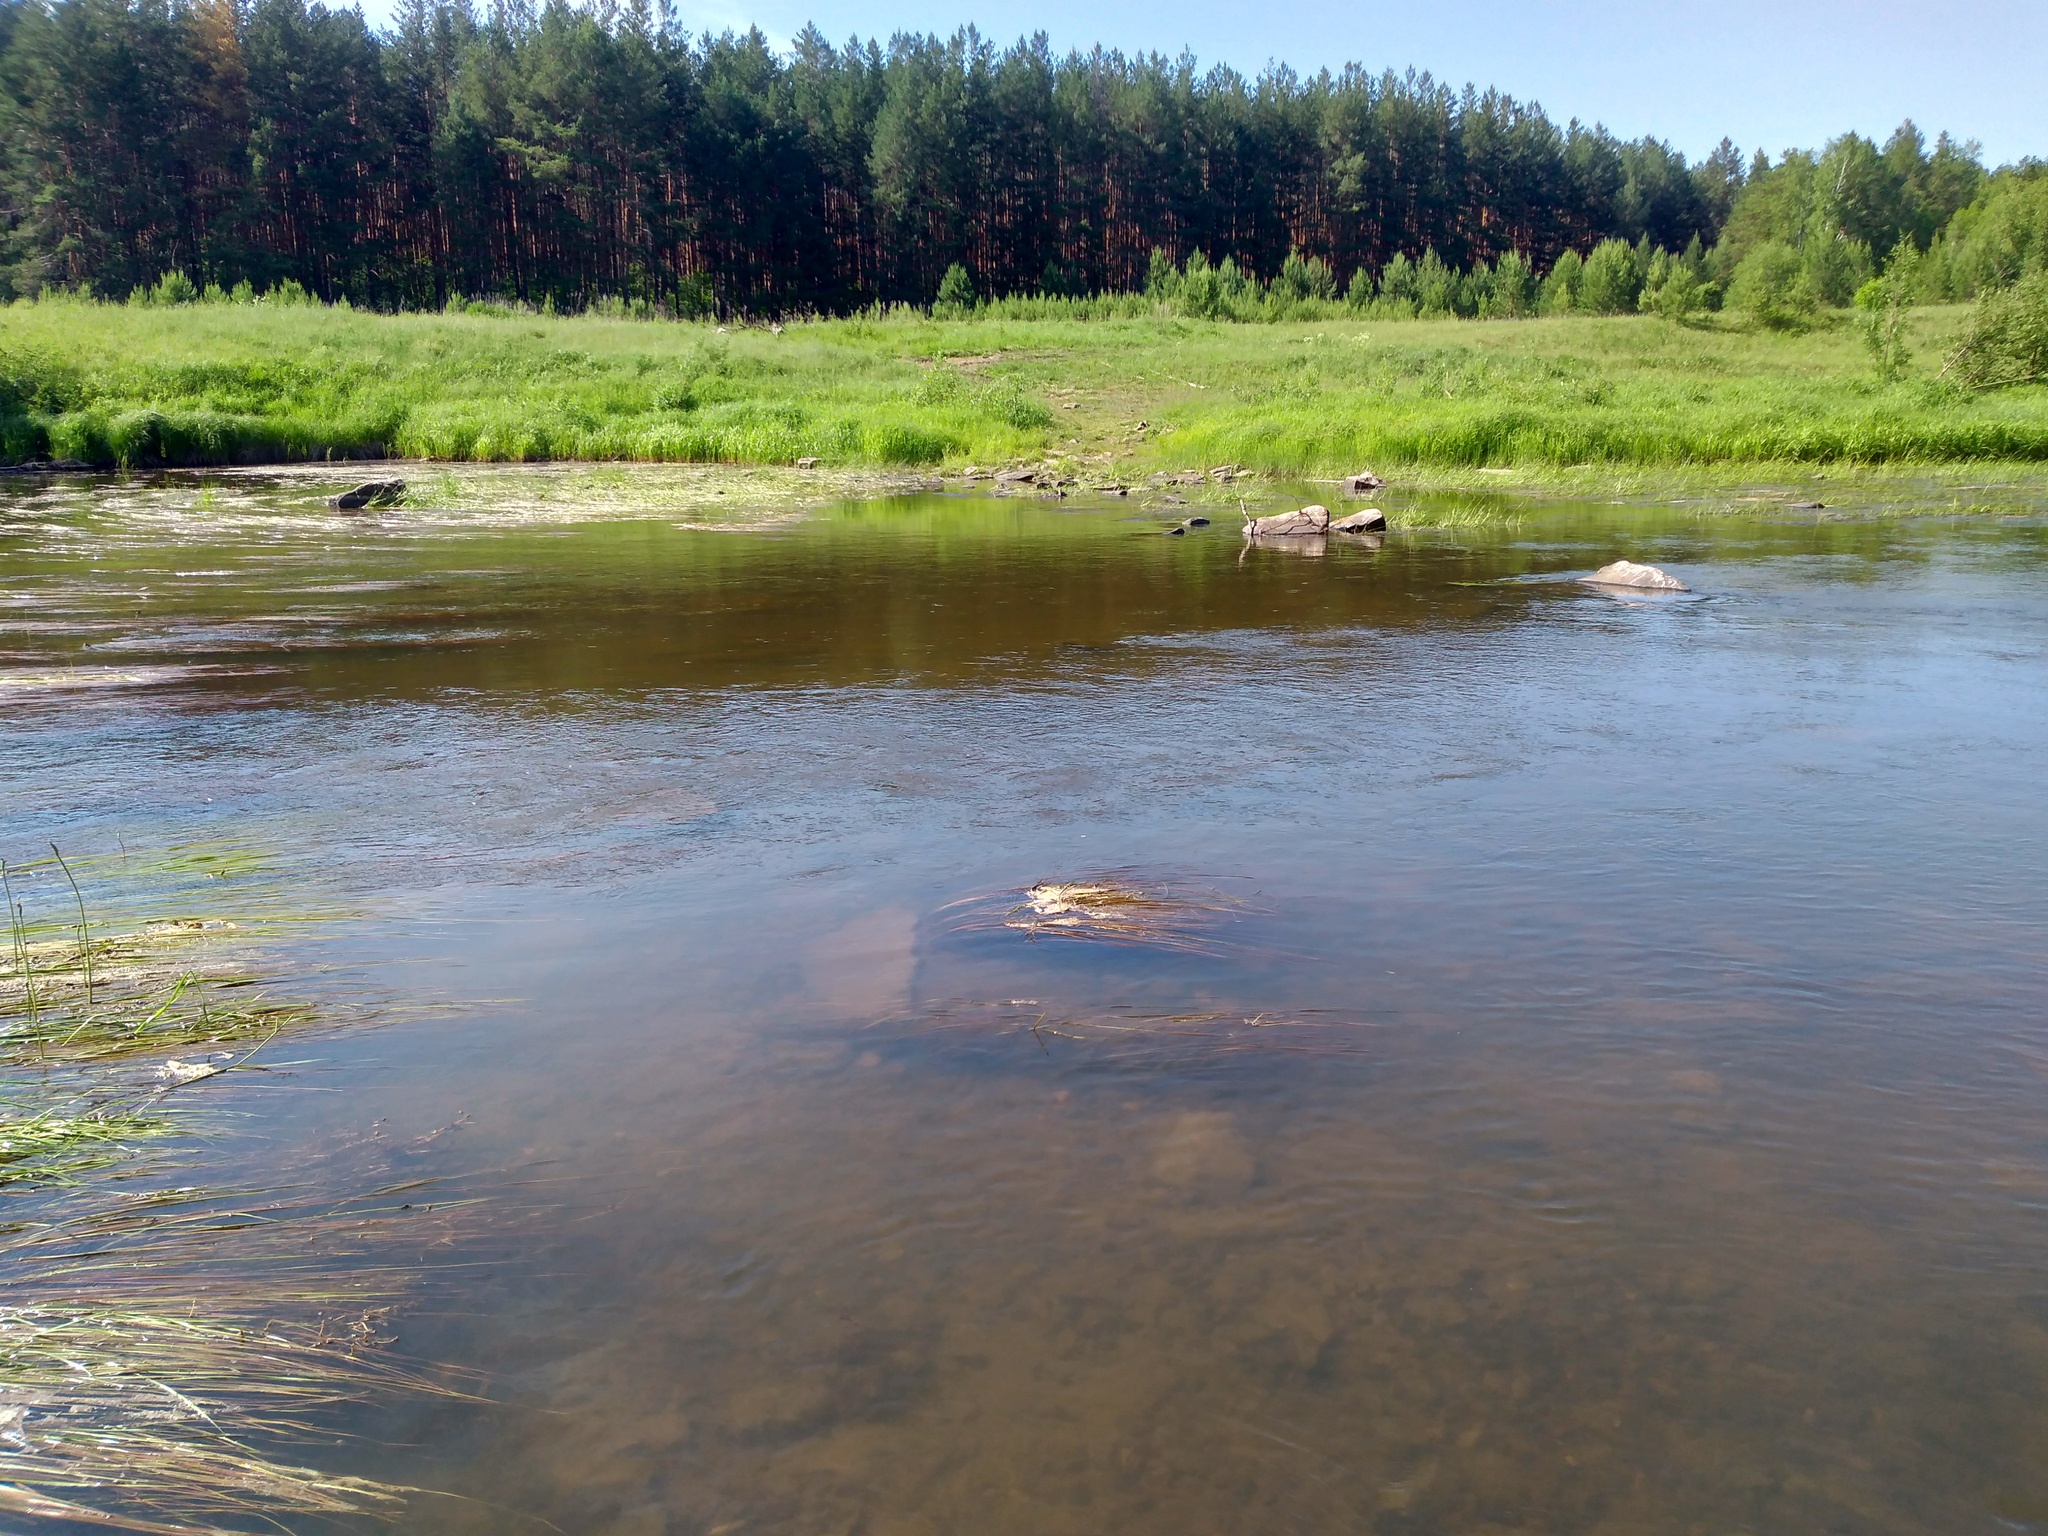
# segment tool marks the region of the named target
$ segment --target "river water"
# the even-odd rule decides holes
[[[425,1533],[1018,1533],[1991,1532],[2048,1529],[2048,667],[2048,518],[1838,520],[1558,503],[1432,531],[1428,498],[1390,504],[1395,531],[1312,558],[1242,546],[1230,520],[1171,539],[1131,507],[938,493],[816,509],[609,520],[538,509],[328,517],[305,473],[18,487],[0,503],[0,836],[11,851],[227,841],[272,852],[357,916],[303,942],[317,968],[440,1005],[291,1049],[291,1069],[224,1082],[223,1178],[350,1133],[422,1138],[518,1220],[519,1243],[417,1255],[439,1286],[392,1325],[406,1353],[484,1371],[488,1402],[367,1403],[333,1443],[294,1452],[340,1471],[426,1488],[401,1525]],[[1190,903],[1122,942],[1004,924],[1034,882],[1096,879]],[[1665,565],[1691,593],[1630,601],[1569,579],[1620,555]]]

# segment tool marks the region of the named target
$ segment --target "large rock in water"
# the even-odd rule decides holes
[[[1689,590],[1684,584],[1655,567],[1620,559],[1580,579],[1585,583],[1611,587],[1682,592]]]
[[[402,479],[391,481],[367,482],[337,496],[329,498],[328,505],[332,510],[358,510],[366,507],[396,504],[403,496],[407,485]]]
[[[1383,532],[1386,528],[1386,518],[1379,509],[1367,508],[1333,521],[1330,525],[1330,531],[1337,533],[1354,533]]]
[[[1385,487],[1385,482],[1370,471],[1363,471],[1345,479],[1342,483],[1343,488],[1349,495],[1370,495]]]
[[[1245,524],[1246,537],[1257,540],[1294,537],[1307,538],[1323,537],[1330,531],[1331,521],[1327,507],[1312,505],[1295,511],[1252,519]]]

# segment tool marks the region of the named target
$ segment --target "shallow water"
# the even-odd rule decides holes
[[[821,510],[735,509],[729,526],[421,513],[330,520],[301,475],[5,490],[0,506],[0,844],[89,850],[223,839],[271,850],[360,917],[304,944],[326,973],[461,1005],[294,1049],[292,1071],[221,1084],[238,1120],[217,1155],[253,1168],[368,1128],[398,1144],[459,1120],[436,1166],[482,1178],[523,1239],[430,1256],[448,1275],[398,1326],[404,1351],[486,1370],[492,1404],[371,1403],[313,1458],[343,1471],[441,1490],[402,1522],[417,1532],[914,1533],[1997,1531],[2048,1529],[2048,814],[2039,785],[2048,732],[2048,519],[1801,523],[1540,503],[1510,525],[1413,532],[1431,506],[1399,506],[1383,546],[1247,552],[1227,525],[1168,540],[1129,507],[932,495]],[[1117,872],[1216,905],[1193,945],[1095,944],[991,923],[1033,882]],[[1568,580],[1623,554],[1674,570],[1691,595],[1628,601]]]

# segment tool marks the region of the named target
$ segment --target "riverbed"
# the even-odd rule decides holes
[[[738,1536],[742,1533],[1553,1533],[2048,1530],[2048,797],[2048,516],[1866,518],[1495,498],[1489,517],[1395,498],[1385,540],[1334,540],[1318,555],[1243,546],[1232,518],[1166,536],[1177,509],[958,491],[672,513],[638,480],[629,516],[512,493],[345,518],[324,511],[328,480],[302,472],[73,481],[0,490],[0,842],[27,853],[231,842],[298,871],[336,920],[295,941],[304,972],[411,1002],[214,1085],[232,1118],[210,1153],[227,1182],[350,1136],[424,1145],[522,1237],[405,1256],[439,1278],[389,1324],[403,1353],[480,1372],[482,1400],[367,1401],[295,1457],[418,1489],[406,1531]],[[1148,892],[1159,921],[1132,932],[1038,924],[1026,892],[1046,880]],[[1661,565],[1688,593],[1616,594],[1573,579],[1618,557]]]

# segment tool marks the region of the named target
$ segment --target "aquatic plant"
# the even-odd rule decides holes
[[[22,1184],[40,1187],[77,1184],[87,1176],[131,1160],[138,1140],[162,1133],[166,1123],[140,1103],[84,1100],[70,1104],[52,1104],[46,1095],[39,1101],[26,1101],[21,1095],[0,1099],[0,1193]]]
[[[1191,882],[1144,876],[1136,871],[1120,870],[1073,880],[1041,882],[1023,890],[970,898],[947,909],[959,913],[950,926],[957,932],[999,929],[1022,933],[1029,939],[1052,938],[1139,946],[1199,954],[1219,952],[1213,929],[1221,920],[1247,911],[1244,903],[1220,891]]]
[[[157,1052],[213,1047],[216,1052],[245,1047],[314,1018],[306,1005],[270,999],[248,967],[248,941],[268,925],[216,917],[143,920],[124,929],[104,922],[96,935],[73,866],[53,847],[51,860],[12,865],[0,860],[0,889],[7,903],[6,944],[0,948],[0,1066],[36,1062],[110,1060]],[[75,903],[75,924],[61,910],[32,917],[20,889],[28,876],[58,871]]]
[[[267,1192],[177,1188],[125,1194],[104,1188],[72,1192],[0,1237],[0,1510],[144,1531],[254,1516],[269,1524],[291,1514],[393,1514],[410,1490],[303,1466],[279,1451],[319,1434],[333,1409],[385,1391],[470,1397],[478,1384],[468,1376],[399,1360],[389,1355],[391,1308],[418,1287],[417,1265],[363,1263],[403,1235],[409,1251],[447,1239],[474,1206],[452,1188],[424,1178],[347,1199],[324,1195],[319,1186],[368,1172],[332,1157],[327,1165],[294,1170],[319,1182]]]
[[[0,1191],[11,1203],[0,1237],[0,1512],[17,1518],[149,1532],[216,1532],[225,1521],[399,1514],[410,1491],[303,1465],[285,1449],[323,1430],[334,1409],[380,1391],[470,1395],[473,1379],[393,1358],[385,1321],[423,1279],[417,1256],[474,1223],[476,1199],[431,1176],[393,1181],[376,1167],[391,1154],[372,1138],[326,1150],[259,1190],[217,1190],[192,1177],[205,1101],[184,1090],[244,1064],[282,1030],[338,1021],[303,1003],[273,1001],[256,990],[251,941],[273,927],[260,880],[243,893],[259,915],[244,924],[213,916],[148,921],[137,908],[152,893],[253,870],[234,850],[188,850],[130,867],[123,903],[94,915],[77,876],[81,865],[53,849],[49,861],[0,866],[8,907],[5,966],[0,968]],[[58,875],[71,910],[31,912],[23,889]],[[410,1264],[380,1258],[402,1237]]]

